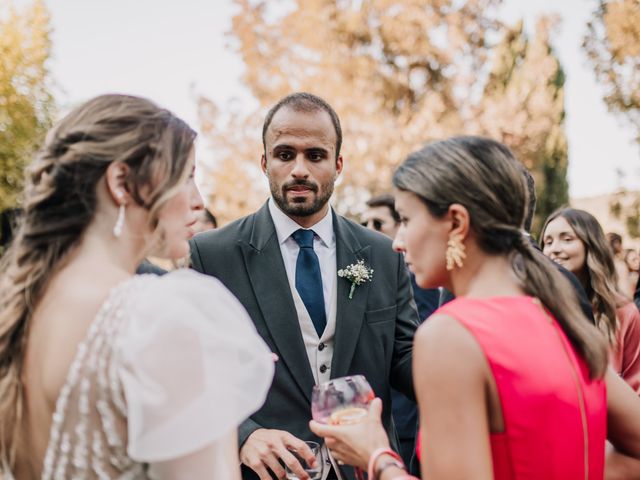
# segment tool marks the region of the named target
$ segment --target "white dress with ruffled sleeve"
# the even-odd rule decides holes
[[[226,479],[236,477],[238,464],[230,465],[225,455],[233,445],[237,426],[263,404],[273,376],[273,363],[271,353],[256,331],[247,313],[234,296],[218,280],[183,269],[161,277],[150,275],[136,276],[113,289],[79,347],[56,405],[42,478],[49,479]]]

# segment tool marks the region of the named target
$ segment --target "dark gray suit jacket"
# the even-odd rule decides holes
[[[240,446],[258,428],[285,430],[304,440],[317,440],[307,426],[311,416],[311,396],[314,380],[308,360],[273,221],[266,204],[260,210],[223,228],[198,234],[191,242],[193,268],[203,273],[216,276],[236,295],[249,313],[259,333],[269,346],[280,358],[276,365],[275,377],[264,406],[240,426],[239,433]],[[337,307],[334,349],[330,373],[332,378],[357,374],[364,374],[375,393],[384,402],[383,422],[393,442],[396,436],[391,419],[390,385],[414,399],[411,368],[413,336],[418,325],[418,316],[412,297],[409,278],[402,255],[393,252],[388,238],[333,213],[333,222],[336,239],[337,268],[341,269],[361,259],[374,270],[372,281],[356,287],[353,298],[349,299],[350,281],[337,277]],[[243,479],[258,478],[247,469],[243,469]],[[347,478],[352,478],[352,472],[345,471]]]

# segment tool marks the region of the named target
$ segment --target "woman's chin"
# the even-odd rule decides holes
[[[415,279],[416,285],[422,289],[434,289],[438,288],[442,286],[442,282],[432,278],[419,274],[415,274]]]
[[[161,251],[155,251],[151,253],[151,256],[165,260],[176,262],[182,260],[190,255],[190,250],[189,245],[187,241],[180,244],[173,245],[164,249]]]

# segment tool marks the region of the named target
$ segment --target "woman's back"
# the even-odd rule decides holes
[[[585,364],[577,355],[562,330],[536,298],[522,297],[495,297],[487,299],[459,298],[439,309],[437,313],[453,317],[468,329],[480,346],[487,360],[497,388],[505,428],[503,433],[491,433],[491,446],[495,479],[501,480],[602,478],[604,465],[604,444],[606,436],[606,394],[603,380],[591,381]],[[584,471],[588,464],[588,476]]]
[[[26,350],[24,369],[25,415],[22,427],[23,436],[22,440],[26,447],[20,450],[29,454],[18,459],[16,474],[18,478],[40,478],[42,465],[49,438],[52,416],[55,409],[56,401],[66,380],[69,369],[79,346],[113,286],[127,277],[122,272],[109,267],[98,279],[93,271],[84,269],[72,263],[69,267],[62,270],[51,281],[37,305],[31,318]]]
[[[14,472],[16,479],[84,478],[148,478],[149,471],[160,472],[167,478],[183,475],[190,478],[202,478],[190,468],[203,465],[191,456],[202,450],[208,454],[206,476],[231,478],[238,467],[220,456],[229,448],[228,433],[261,403],[271,379],[270,354],[255,332],[246,313],[234,297],[217,281],[189,271],[180,271],[161,277],[146,275],[129,278],[108,291],[96,314],[82,318],[59,320],[41,316],[30,339],[26,385],[28,410],[25,417],[25,441]],[[52,313],[65,304],[63,296],[52,300],[57,306],[46,311]],[[166,460],[192,458],[191,462],[170,465]]]

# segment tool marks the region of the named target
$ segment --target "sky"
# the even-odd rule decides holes
[[[118,92],[145,96],[176,113],[198,129],[195,94],[203,94],[221,104],[234,97],[241,102],[250,102],[250,97],[240,81],[243,66],[241,60],[229,47],[228,33],[234,8],[230,0],[44,0],[52,16],[53,36],[53,54],[50,67],[58,87],[57,98],[63,111],[98,94]],[[554,43],[567,76],[566,93],[566,130],[569,142],[569,180],[571,197],[587,197],[610,192],[622,185],[636,190],[640,179],[640,148],[633,141],[633,132],[618,118],[607,112],[602,97],[602,90],[596,83],[580,44],[596,0],[504,0],[502,15],[510,23],[524,17],[526,30],[533,31],[537,15],[557,13],[561,21]],[[15,0],[16,5],[26,4],[29,0]],[[616,173],[617,169],[625,172],[621,179]],[[201,158],[212,153],[198,152]]]

